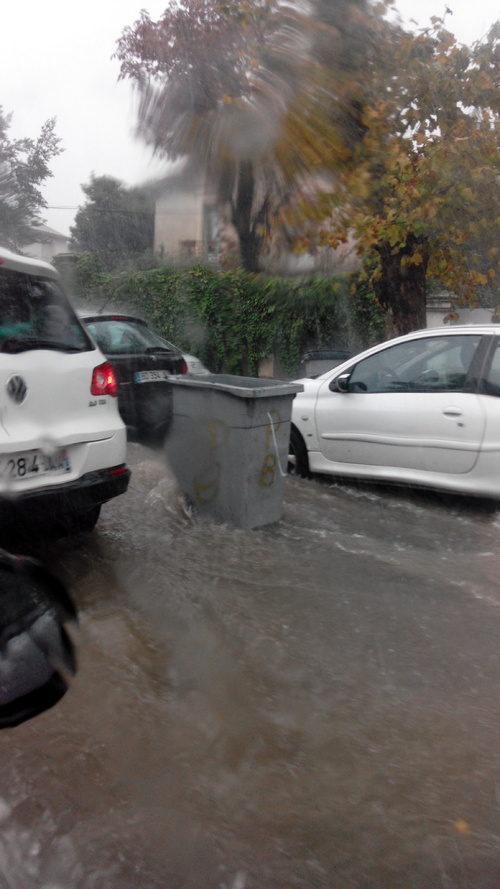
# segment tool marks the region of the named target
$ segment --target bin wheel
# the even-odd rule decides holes
[[[295,427],[292,427],[290,435],[288,459],[288,474],[295,475],[306,478],[310,476],[309,466],[306,446],[301,435]]]

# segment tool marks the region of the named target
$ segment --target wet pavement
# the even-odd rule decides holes
[[[129,493],[106,506],[94,534],[32,546],[69,585],[80,611],[79,671],[71,690],[53,710],[0,736],[0,889],[438,889],[497,889],[500,885],[500,660],[498,638],[500,611],[499,552],[500,514],[479,504],[413,492],[287,479],[282,521],[259,530],[243,531],[189,515],[165,466],[151,451],[131,445],[133,477]]]

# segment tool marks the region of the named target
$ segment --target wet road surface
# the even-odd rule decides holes
[[[80,611],[79,672],[69,693],[54,709],[19,727],[0,733],[0,889],[445,889],[497,889],[500,885],[500,762],[499,551],[500,515],[478,505],[416,493],[288,478],[282,521],[259,531],[242,531],[187,515],[169,472],[151,451],[131,445],[133,477],[129,493],[106,506],[95,533],[70,540],[34,544],[33,551],[48,561],[70,587]]]

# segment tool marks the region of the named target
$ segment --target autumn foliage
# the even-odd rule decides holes
[[[480,287],[496,281],[500,270],[499,235],[500,215],[499,120],[500,29],[492,30],[487,40],[470,49],[459,45],[436,17],[430,29],[415,36],[398,29],[387,31],[379,60],[370,67],[370,94],[366,97],[362,119],[366,131],[351,160],[335,172],[335,186],[330,195],[320,195],[315,209],[328,224],[322,227],[322,240],[334,244],[353,231],[361,257],[371,256],[370,274],[381,304],[386,308],[396,332],[403,333],[425,325],[425,281],[433,277],[465,303],[474,304]]]
[[[134,26],[126,29],[117,45],[122,77],[131,79],[140,91],[139,133],[156,149],[172,159],[183,155],[202,168],[222,207],[226,206],[239,239],[242,265],[248,271],[258,271],[263,244],[278,230],[290,249],[313,251],[324,245],[333,247],[353,236],[368,277],[396,333],[425,325],[426,280],[433,278],[464,302],[473,303],[480,288],[496,282],[499,271],[499,25],[484,40],[469,48],[458,44],[442,19],[434,16],[428,29],[414,35],[387,21],[388,0],[373,6],[362,0],[317,0],[307,6],[270,0],[183,0],[168,7],[157,23],[144,12]]]

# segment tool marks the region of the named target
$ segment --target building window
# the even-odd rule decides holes
[[[196,254],[196,240],[183,240],[179,242],[179,251],[181,256],[186,258],[194,258]]]
[[[203,251],[210,255],[215,253],[217,248],[218,224],[218,219],[217,208],[211,204],[205,204],[203,207]]]

